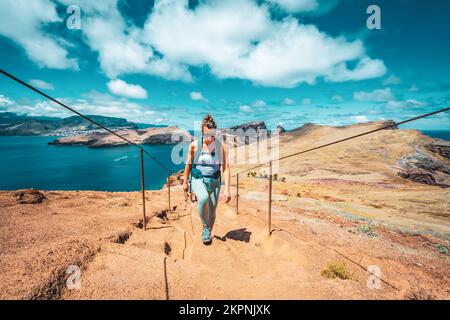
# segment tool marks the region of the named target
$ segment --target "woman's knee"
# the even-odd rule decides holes
[[[207,196],[209,195],[205,194],[207,195],[201,194],[197,196],[198,205],[203,207],[207,202],[209,197]]]

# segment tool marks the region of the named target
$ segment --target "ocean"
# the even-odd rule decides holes
[[[140,166],[138,149],[132,146],[125,146],[95,149],[84,146],[60,146],[46,145],[57,137],[28,136],[0,136],[0,190],[11,190],[23,188],[34,188],[44,190],[85,190],[108,191],[135,191],[140,189]],[[160,189],[166,180],[167,174],[161,167],[148,157],[144,157],[145,169],[144,167],[146,189],[151,190]],[[173,173],[184,168],[183,164],[176,165],[171,160],[172,145],[162,145],[158,146],[143,146],[146,150],[169,167]],[[450,131],[422,131],[432,137],[450,141]]]
[[[47,145],[48,142],[58,138],[46,136],[0,136],[0,190],[12,190],[22,188],[34,188],[44,190],[85,190],[108,191],[131,191],[140,190],[140,165],[139,150],[132,146],[124,146],[105,148],[89,148],[85,146],[59,146]],[[147,156],[144,155],[145,187],[150,190],[160,189],[166,181],[167,172]],[[167,166],[173,172],[181,170],[184,164],[175,165],[171,160],[172,145],[165,145],[153,146],[145,145],[144,148]]]
[[[438,130],[432,131],[426,130],[422,130],[423,133],[431,137],[445,140],[450,141],[450,130]]]

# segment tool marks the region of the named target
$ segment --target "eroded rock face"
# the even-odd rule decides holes
[[[448,159],[449,145],[448,143],[436,144],[426,144],[422,147],[416,147],[416,152],[413,154],[409,154],[398,160],[397,165],[404,170],[397,172],[399,176],[406,179],[420,183],[443,187],[450,187],[450,161],[445,161]],[[440,161],[439,156],[443,157],[445,159]]]
[[[424,146],[429,150],[434,153],[436,153],[443,157],[447,159],[450,159],[450,144],[446,143],[431,143]]]
[[[39,190],[33,189],[26,189],[24,190],[18,190],[13,194],[16,199],[17,203],[22,204],[35,204],[42,203],[46,198]]]
[[[225,141],[228,139],[232,139],[234,142],[234,146],[240,146],[264,139],[270,137],[270,131],[268,130],[264,121],[255,121],[224,129],[220,129],[220,131],[223,136]]]
[[[399,172],[398,175],[403,178],[406,179],[419,183],[427,184],[430,185],[441,186],[441,184],[437,183],[437,182],[431,173],[425,173],[420,171],[408,170],[410,171],[403,172]]]

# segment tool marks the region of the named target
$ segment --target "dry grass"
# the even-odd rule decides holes
[[[332,262],[328,264],[326,268],[321,271],[321,275],[326,278],[338,278],[344,280],[349,280],[353,278],[353,273],[352,273],[348,270],[346,265],[345,262],[338,263]]]

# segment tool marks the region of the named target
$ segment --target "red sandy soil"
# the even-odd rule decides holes
[[[438,252],[435,245],[440,242],[448,246],[448,241],[425,235],[405,233],[381,227],[372,228],[376,236],[367,235],[358,228],[363,222],[325,213],[292,208],[282,209],[288,202],[275,201],[273,213],[273,231],[269,239],[266,212],[266,201],[240,199],[238,215],[233,205],[220,204],[214,233],[217,237],[209,247],[200,242],[200,226],[195,209],[190,202],[185,202],[179,186],[172,189],[172,199],[175,210],[165,216],[166,192],[147,192],[150,220],[145,231],[133,225],[138,222],[142,214],[139,193],[130,193],[79,191],[42,191],[47,199],[40,204],[17,204],[12,192],[0,192],[1,235],[0,282],[2,299],[174,299],[359,299],[449,299],[449,257]],[[320,272],[331,262],[345,262],[348,270],[354,274],[352,280],[328,279],[323,277]],[[77,290],[66,289],[67,267],[74,264],[81,267],[81,288]],[[369,289],[366,284],[370,274],[365,270],[370,264],[381,267],[381,289]],[[125,234],[130,236],[122,243],[114,242]]]

